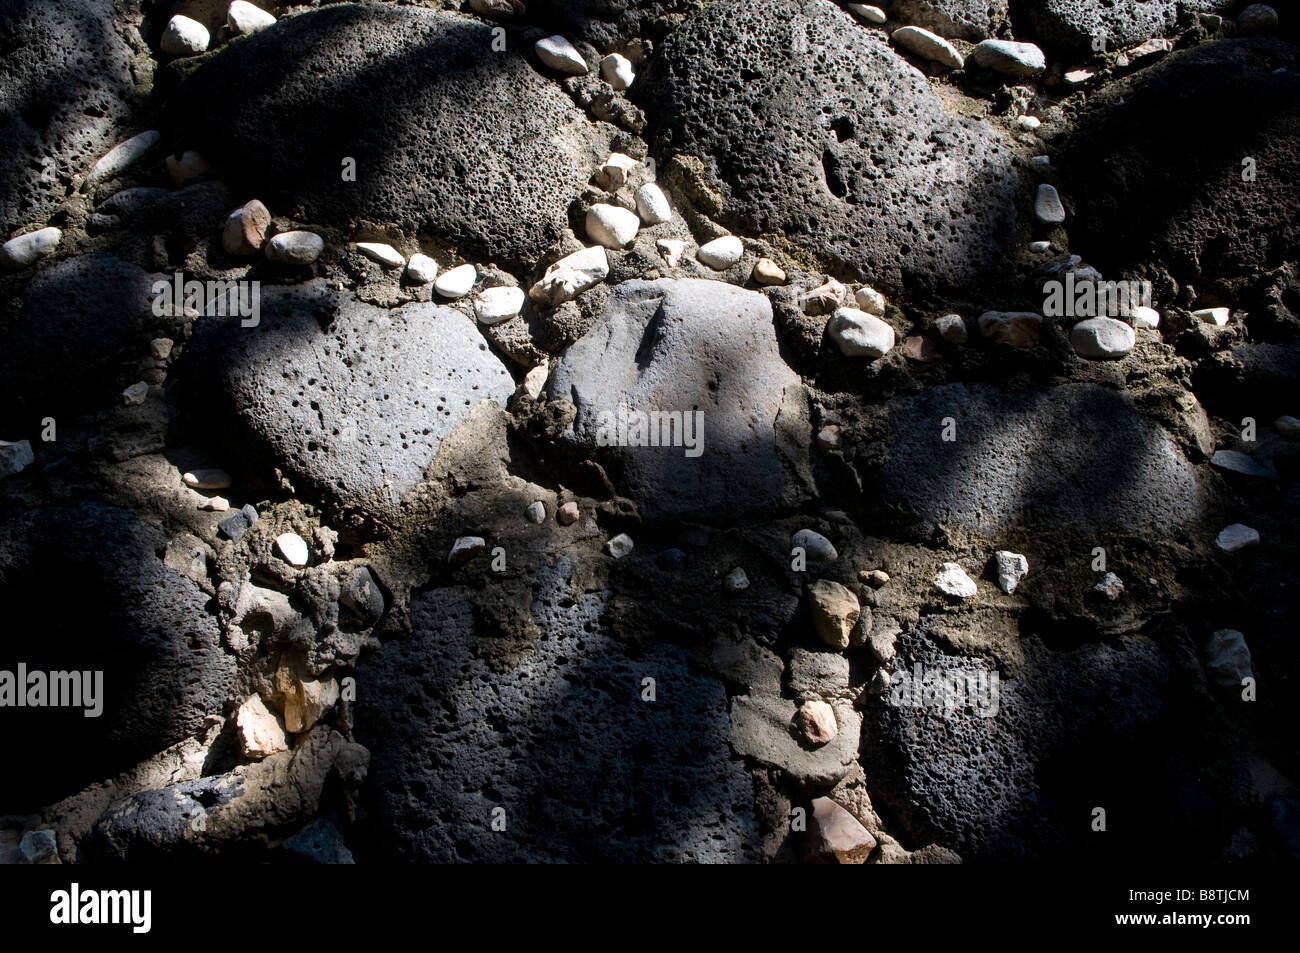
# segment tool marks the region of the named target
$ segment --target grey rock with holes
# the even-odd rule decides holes
[[[304,496],[381,518],[393,513],[403,497],[418,485],[442,442],[485,400],[504,407],[515,386],[505,367],[489,350],[473,322],[460,311],[424,302],[391,311],[332,294],[321,281],[299,286],[263,289],[261,323],[245,330],[237,320],[201,319],[187,353],[193,406],[256,458],[280,468]]]
[[[235,657],[225,654],[209,598],[192,580],[165,565],[166,535],[125,510],[93,502],[34,510],[0,521],[0,596],[7,604],[40,605],[42,623],[59,638],[8,642],[0,651],[0,670],[14,671],[20,661],[31,671],[103,672],[100,716],[85,718],[82,708],[5,709],[6,729],[28,738],[77,737],[84,746],[76,758],[51,759],[38,771],[12,773],[5,786],[9,810],[35,809],[130,767],[198,731],[209,713],[220,715],[235,674]]]
[[[1011,246],[1019,184],[1006,147],[986,123],[950,115],[933,94],[924,76],[884,43],[869,41],[850,14],[823,0],[719,0],[685,22],[662,43],[643,78],[644,107],[656,135],[653,149],[671,181],[673,155],[687,155],[702,163],[702,188],[695,188],[698,209],[741,234],[777,233],[893,297],[914,290],[968,286],[983,280]]]
[[[0,6],[0,142],[5,143],[5,160],[0,166],[0,238],[6,238],[18,227],[43,221],[63,201],[71,177],[83,174],[125,134],[132,88],[130,65],[133,53],[116,28],[114,5],[92,0],[11,0]]]
[[[632,658],[625,644],[600,621],[610,592],[571,590],[576,559],[565,555],[538,573],[528,614],[538,631],[537,643],[506,664],[490,665],[475,648],[499,640],[465,593],[451,588],[417,591],[411,601],[409,637],[387,643],[381,652],[364,657],[358,669],[358,697],[386,698],[386,704],[357,707],[355,734],[372,752],[367,809],[376,826],[372,847],[376,856],[403,861],[639,861],[736,862],[756,859],[758,835],[752,783],[742,761],[729,753],[727,698],[723,683],[699,674],[683,649],[664,642],[645,646]],[[505,807],[509,836],[491,830],[492,811]],[[642,701],[642,679],[656,679],[657,701]]]
[[[875,486],[878,504],[898,511],[904,522],[925,533],[938,524],[951,523],[987,530],[1016,525],[1072,531],[1148,528],[1170,533],[1197,519],[1204,505],[1194,470],[1165,429],[1138,412],[1127,396],[1093,384],[1071,384],[1036,392],[1012,393],[988,384],[949,384],[930,389],[920,395],[895,398],[888,403],[891,428],[887,461],[878,469],[862,469],[863,486]],[[955,441],[940,440],[945,417],[955,423]]]
[[[1019,5],[1017,31],[1027,28],[1039,44],[1057,55],[1087,56],[1094,51],[1094,38],[1103,39],[1107,53],[1135,45],[1147,39],[1176,31],[1178,8],[1201,13],[1225,13],[1235,5],[1235,0],[1037,0]]]
[[[238,185],[276,211],[299,221],[344,226],[361,219],[433,233],[469,257],[495,261],[507,268],[527,270],[568,226],[567,206],[586,184],[592,165],[609,153],[607,134],[584,117],[557,81],[532,66],[530,49],[511,37],[504,51],[495,49],[492,25],[451,11],[382,4],[339,4],[293,16],[226,47],[193,74],[169,103],[168,124],[181,141],[231,170]],[[340,187],[340,156],[356,159],[357,183]]]
[[[893,19],[900,23],[923,27],[944,37],[978,41],[996,34],[1009,22],[1007,0],[894,0],[888,6]]]
[[[769,300],[763,295],[720,282],[694,279],[627,281],[614,289],[599,320],[557,361],[548,383],[551,396],[572,402],[579,413],[565,440],[569,447],[602,462],[646,518],[660,518],[693,515],[715,519],[803,498],[807,492],[805,469],[809,441],[805,390],[797,375],[781,360]],[[682,422],[703,420],[702,432],[685,430],[675,446],[601,446],[602,428],[624,412],[680,414]],[[675,432],[656,426],[655,432],[670,436]],[[694,448],[684,445],[693,433]],[[607,427],[605,437],[617,435]]]

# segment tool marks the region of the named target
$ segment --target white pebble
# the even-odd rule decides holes
[[[874,360],[883,357],[895,346],[895,334],[893,328],[878,317],[855,308],[840,308],[835,311],[827,325],[827,332],[846,357],[864,357]]]
[[[541,501],[535,501],[526,508],[526,518],[531,522],[535,524],[540,524],[544,522],[546,517],[545,504]]]
[[[143,404],[147,398],[148,394],[148,383],[141,381],[130,386],[123,391],[121,395],[124,406],[139,406]]]
[[[437,277],[439,269],[437,263],[432,258],[421,253],[417,253],[411,257],[407,264],[405,275],[407,280],[415,284],[424,285],[432,281]]]
[[[233,0],[229,7],[227,20],[231,33],[236,36],[245,35],[274,24],[276,20],[275,16],[255,5],[244,0]]]
[[[996,551],[995,558],[999,588],[1008,595],[1012,594],[1029,570],[1028,561],[1024,555],[1008,551]]]
[[[1228,323],[1230,316],[1230,309],[1226,307],[1218,307],[1214,308],[1202,309],[1191,312],[1193,316],[1206,323],[1210,323],[1219,326],[1224,326]]]
[[[930,31],[914,26],[906,26],[893,32],[892,37],[894,42],[920,57],[954,69],[962,68],[964,64],[961,54],[948,42]]]
[[[366,242],[357,242],[356,246],[357,250],[367,257],[381,264],[391,267],[400,267],[405,264],[405,258],[390,245],[382,243]]]
[[[623,153],[611,153],[597,172],[596,179],[598,184],[607,191],[614,192],[621,188],[627,183],[631,170],[641,164],[639,161]]]
[[[599,203],[592,206],[587,213],[585,223],[587,235],[594,241],[608,248],[619,249],[625,247],[635,239],[640,223],[638,216],[629,210],[613,205]]]
[[[161,132],[150,130],[141,133],[117,145],[97,161],[87,176],[81,187],[83,191],[88,191],[101,182],[123,171],[140,160],[161,139]]]
[[[630,87],[635,79],[635,75],[632,63],[625,57],[617,53],[611,53],[604,57],[601,63],[601,74],[613,89],[621,91]]]
[[[874,25],[879,25],[886,22],[886,15],[882,9],[876,6],[871,5],[850,3],[846,6],[854,15],[864,22]]]
[[[1029,250],[1034,253],[1044,253],[1050,250],[1052,244],[1048,241],[1036,241],[1029,244]]]
[[[687,242],[677,239],[657,239],[656,244],[656,249],[669,267],[677,267],[688,246]]]
[[[630,536],[625,533],[621,533],[607,541],[606,548],[610,555],[617,559],[620,559],[632,552],[634,547],[634,543]]]
[[[14,271],[22,269],[53,252],[62,239],[62,231],[55,227],[47,227],[14,238],[0,246],[0,269]]]
[[[553,307],[568,301],[602,281],[609,273],[608,256],[603,246],[595,245],[568,255],[549,266],[543,276],[529,291],[529,297],[542,304]]]
[[[1259,531],[1240,523],[1228,526],[1219,533],[1216,539],[1216,545],[1221,549],[1227,552],[1235,552],[1248,548],[1253,548],[1259,544],[1260,538]]]
[[[525,292],[517,287],[504,286],[485,289],[475,299],[475,311],[480,322],[490,326],[502,323],[518,315],[525,301]]]
[[[477,270],[472,264],[465,264],[453,268],[439,276],[434,283],[435,290],[444,297],[454,299],[462,297],[470,291],[477,279]]]
[[[946,595],[956,598],[966,599],[974,597],[978,592],[976,584],[967,574],[959,564],[949,562],[944,564],[933,580],[933,585]]]
[[[1133,326],[1137,328],[1155,329],[1159,326],[1160,318],[1159,312],[1152,308],[1143,306],[1139,306],[1132,309],[1131,317]]]
[[[578,50],[563,36],[554,35],[537,41],[534,49],[544,64],[560,72],[577,76],[585,75],[589,70],[588,65]]]
[[[1119,359],[1131,352],[1136,342],[1134,328],[1125,322],[1105,317],[1098,317],[1081,321],[1072,328],[1070,334],[1070,341],[1077,354],[1088,359]]]
[[[882,294],[869,286],[863,286],[855,291],[855,299],[859,309],[869,314],[877,316],[883,316],[885,312],[886,300]]]
[[[697,252],[696,257],[702,264],[719,271],[727,269],[739,262],[743,254],[743,246],[740,239],[735,236],[727,235],[713,240],[700,247]]]
[[[308,549],[307,544],[303,538],[293,532],[286,532],[276,537],[275,542],[276,548],[282,557],[292,565],[300,567],[305,566],[308,561]]]
[[[160,46],[164,53],[177,57],[192,56],[207,51],[211,38],[208,29],[197,21],[182,15],[175,15],[169,21],[162,36]]]
[[[635,197],[638,213],[642,221],[647,225],[654,225],[668,221],[671,217],[672,213],[667,197],[661,188],[653,183],[647,183],[637,190]]]

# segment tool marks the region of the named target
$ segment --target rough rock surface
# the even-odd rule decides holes
[[[190,352],[197,384],[192,393],[195,407],[221,421],[222,430],[252,441],[258,454],[276,462],[299,486],[322,500],[382,518],[391,515],[405,495],[419,483],[442,442],[485,399],[504,406],[515,386],[504,366],[489,350],[473,322],[458,310],[423,302],[390,312],[349,298],[338,299],[318,282],[281,290],[267,288],[257,328],[242,328],[240,320],[212,317],[199,320]]]
[[[1153,37],[1175,30],[1179,6],[1188,11],[1225,14],[1235,5],[1233,0],[1072,0],[1012,0],[1011,12],[1018,29],[1024,28],[1041,45],[1059,55],[1087,55],[1093,51],[1094,37],[1104,39],[1106,52],[1133,46]]]
[[[1256,269],[1270,269],[1293,257],[1300,240],[1300,207],[1293,199],[1292,185],[1300,175],[1300,55],[1294,45],[1268,38],[1222,40],[1179,52],[1094,96],[1062,151],[1060,166],[1065,189],[1075,202],[1076,214],[1070,237],[1087,260],[1103,270],[1157,258],[1178,281],[1237,277]],[[1190,107],[1222,117],[1214,135],[1202,138],[1195,148],[1186,148],[1184,117]],[[1243,158],[1254,159],[1255,180],[1243,182]]]
[[[879,473],[879,499],[927,527],[949,522],[989,530],[1016,524],[1082,531],[1125,527],[1173,531],[1196,520],[1201,510],[1199,487],[1192,468],[1168,433],[1136,411],[1128,397],[1090,384],[1065,385],[1047,392],[1013,393],[985,384],[949,384],[891,401],[892,436],[888,461]],[[955,419],[955,441],[942,440],[943,420]]]
[[[103,671],[101,715],[85,718],[82,708],[5,708],[7,730],[34,747],[58,745],[65,736],[78,738],[77,757],[42,759],[42,770],[13,772],[6,786],[9,809],[33,809],[112,773],[122,763],[131,764],[199,730],[207,713],[220,710],[235,673],[235,659],[224,651],[209,599],[194,582],[163,564],[164,534],[124,510],[92,502],[49,508],[11,517],[0,525],[0,597],[9,605],[39,606],[41,628],[59,637],[7,641],[0,653],[0,670],[13,672],[20,661],[30,671]],[[68,595],[74,579],[76,596]]]
[[[17,227],[43,220],[61,201],[73,176],[83,174],[114,145],[128,114],[132,92],[130,68],[132,52],[115,25],[114,6],[101,0],[12,0],[0,6],[0,141],[5,142],[6,160],[0,167],[0,237],[5,238]]]
[[[504,671],[494,671],[474,650],[491,638],[467,596],[453,589],[429,589],[413,599],[411,636],[391,643],[359,668],[358,694],[387,700],[358,710],[357,737],[373,751],[371,808],[380,820],[376,856],[419,861],[641,861],[735,862],[755,858],[756,825],[751,782],[741,762],[729,756],[727,700],[722,684],[694,672],[681,649],[663,643],[634,656],[599,621],[608,592],[571,592],[572,558],[564,557],[537,577],[530,614],[539,632],[535,650]],[[655,702],[642,701],[642,678],[653,677],[660,688]],[[493,810],[503,807],[505,831],[492,829]]]
[[[804,493],[808,439],[802,383],[780,358],[770,305],[766,297],[718,281],[665,279],[627,282],[615,288],[599,321],[561,357],[548,384],[552,397],[567,400],[578,409],[570,442],[614,468],[616,484],[649,517],[701,516],[711,519],[796,500]],[[628,412],[703,413],[702,452],[691,457],[686,446],[600,446],[602,423]]]
[[[642,102],[659,135],[655,146],[662,166],[678,154],[703,162],[700,204],[716,206],[700,209],[734,230],[752,234],[777,233],[825,260],[826,265],[896,296],[907,292],[969,285],[1000,259],[1012,238],[1018,177],[1010,167],[1010,153],[988,126],[946,113],[920,73],[885,45],[869,38],[847,13],[822,0],[724,0],[712,4],[669,37],[646,75]]]
[[[944,37],[976,41],[996,35],[1008,22],[1008,0],[894,0],[889,5],[889,11],[897,22],[923,27]]]
[[[534,70],[526,52],[511,40],[505,52],[494,51],[492,28],[481,21],[447,12],[397,6],[343,4],[289,18],[231,45],[197,71],[173,99],[172,126],[184,145],[230,165],[240,183],[281,215],[342,226],[360,219],[428,230],[467,253],[493,258],[506,266],[530,266],[564,229],[568,204],[590,176],[589,166],[608,150],[559,85]],[[341,182],[343,159],[356,159],[356,182]]]

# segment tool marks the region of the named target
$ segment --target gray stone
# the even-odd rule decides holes
[[[76,758],[49,759],[39,771],[10,773],[6,781],[7,799],[15,809],[45,805],[126,770],[167,747],[199,732],[207,715],[220,715],[235,674],[235,660],[222,649],[220,631],[208,597],[192,580],[165,565],[166,535],[124,510],[95,503],[79,503],[14,514],[0,523],[0,597],[6,604],[39,606],[42,625],[59,633],[58,639],[43,639],[6,650],[7,659],[25,661],[31,671],[102,672],[98,717],[86,717],[83,707],[5,708],[5,726],[14,738],[76,737],[83,746]],[[76,580],[76,597],[70,597],[69,580]]]
[[[1124,593],[1125,587],[1119,576],[1112,572],[1107,572],[1098,583],[1094,585],[1093,590],[1113,603]]]
[[[1094,52],[1094,42],[1101,39],[1107,52],[1134,45],[1154,36],[1173,31],[1176,27],[1178,8],[1201,12],[1225,12],[1235,5],[1233,0],[1084,0],[1037,0],[1037,2],[1021,4],[1018,15],[1023,16],[1023,21],[1017,21],[1018,33],[1023,22],[1040,44],[1059,55],[1086,57]]]
[[[332,822],[325,818],[319,818],[283,843],[285,849],[312,862],[322,864],[354,864],[355,860],[345,842],[342,834]]]
[[[448,564],[452,566],[463,565],[487,550],[487,544],[483,537],[473,536],[464,536],[456,539],[447,558]]]
[[[1237,523],[1229,526],[1222,530],[1216,538],[1216,545],[1221,549],[1227,552],[1234,552],[1257,546],[1260,541],[1260,535],[1258,531],[1243,524]]]
[[[1098,360],[1111,360],[1123,358],[1132,351],[1136,341],[1134,328],[1123,321],[1105,317],[1097,317],[1078,322],[1070,331],[1070,342],[1076,353],[1084,358]]]
[[[19,849],[25,861],[29,864],[39,864],[52,860],[57,854],[57,842],[53,831],[46,829],[25,832],[20,840]]]
[[[840,730],[833,740],[813,750],[804,747],[790,730],[797,708],[795,702],[782,697],[755,695],[740,695],[732,698],[730,744],[738,754],[785,772],[797,783],[822,788],[831,787],[848,774],[856,760],[862,719],[846,701],[837,701],[832,707]]]
[[[735,567],[725,576],[723,587],[726,592],[734,594],[742,592],[750,587],[750,582],[747,575],[742,567]]]
[[[634,543],[631,537],[625,533],[621,533],[608,540],[605,547],[607,552],[616,559],[620,559],[632,552],[634,548]]]
[[[254,507],[250,504],[246,504],[237,512],[218,523],[218,528],[220,532],[233,542],[238,542],[251,526],[258,522],[259,515]]]
[[[938,590],[950,597],[960,599],[969,599],[978,594],[977,585],[958,563],[944,563],[932,582]]]
[[[1277,11],[1267,4],[1251,4],[1241,11],[1236,18],[1238,29],[1247,34],[1257,33],[1261,34],[1276,32],[1279,21]]]
[[[239,433],[232,451],[279,466],[299,491],[344,508],[355,508],[378,517],[392,514],[404,496],[420,483],[439,446],[483,400],[504,407],[515,387],[506,369],[488,349],[473,322],[460,312],[425,302],[388,310],[333,295],[321,282],[286,288],[263,288],[261,323],[254,329],[242,329],[237,322],[199,321],[188,351],[194,405],[222,431]],[[317,316],[330,315],[327,331]]]
[[[417,591],[411,599],[409,637],[392,641],[358,668],[358,697],[387,698],[386,704],[357,706],[355,736],[374,751],[367,809],[373,821],[372,852],[378,858],[421,862],[508,861],[643,861],[736,862],[756,859],[759,839],[752,782],[742,762],[728,755],[727,695],[722,683],[701,675],[681,648],[669,643],[646,644],[630,657],[627,643],[603,623],[608,592],[569,588],[577,560],[563,556],[538,572],[528,616],[539,631],[534,648],[496,665],[475,648],[500,641],[464,593],[449,589]],[[658,702],[641,701],[643,677],[657,680]],[[508,835],[491,830],[492,811],[505,808]]]
[[[1216,686],[1227,689],[1241,689],[1243,679],[1253,675],[1251,654],[1242,633],[1235,630],[1224,629],[1213,632],[1209,639],[1205,651],[1205,668]]]
[[[25,268],[53,252],[61,240],[63,231],[55,227],[48,227],[26,233],[4,243],[0,248],[0,270],[15,271]]]
[[[189,77],[170,102],[169,119],[177,138],[235,172],[237,184],[295,220],[344,227],[361,220],[432,234],[468,258],[495,261],[509,270],[526,271],[568,227],[567,206],[584,188],[597,155],[608,154],[607,133],[587,121],[558,83],[532,66],[529,53],[508,35],[505,50],[496,49],[492,25],[454,12],[388,4],[337,4],[291,17],[224,48]],[[358,186],[340,186],[340,158],[356,159]]]
[[[1046,60],[1042,50],[1036,45],[1029,43],[987,39],[977,44],[969,56],[969,63],[1006,76],[1018,79],[1029,78],[1039,75],[1046,71]]]
[[[161,132],[150,130],[138,134],[115,146],[101,157],[91,169],[83,183],[82,190],[89,191],[102,182],[110,179],[139,162],[161,140]]]
[[[941,37],[925,29],[914,26],[906,26],[892,32],[891,39],[900,46],[921,58],[951,69],[961,69],[964,64],[963,58],[956,48]]]
[[[309,265],[316,261],[324,250],[325,244],[323,237],[309,231],[295,230],[276,234],[266,243],[265,254],[268,261],[281,264],[294,265]]]
[[[789,689],[797,699],[820,698],[824,699],[847,698],[851,695],[850,682],[850,662],[848,657],[840,652],[823,650],[815,651],[797,647],[791,650],[789,661]]]
[[[535,501],[527,506],[526,511],[526,517],[529,522],[539,525],[546,521],[546,509],[544,504],[540,501]]]
[[[69,181],[85,171],[122,136],[130,133],[124,126],[130,114],[133,85],[131,66],[135,54],[118,28],[115,8],[98,0],[9,0],[0,7],[0,124],[0,142],[4,143],[6,159],[0,166],[0,237],[29,223],[43,221],[66,199]]]
[[[621,475],[620,488],[648,519],[691,514],[717,519],[803,497],[806,485],[798,461],[807,457],[808,428],[797,426],[805,393],[798,377],[781,360],[769,301],[765,296],[719,282],[689,279],[625,282],[614,289],[598,322],[564,353],[547,382],[551,398],[567,400],[577,408],[577,418],[562,442]],[[679,413],[692,422],[695,451],[679,438],[674,446],[600,446],[617,440],[621,415],[631,413]],[[665,440],[678,433],[661,420]]]
[[[825,536],[810,529],[801,529],[792,534],[790,541],[791,549],[802,548],[809,562],[828,562],[835,561],[838,557],[838,553],[832,543]]]
[[[892,425],[886,443],[889,458],[880,470],[862,469],[863,486],[872,488],[877,501],[923,532],[941,523],[955,523],[988,531],[1012,525],[1079,531],[1152,528],[1165,532],[1176,531],[1197,518],[1204,506],[1194,470],[1166,431],[1137,412],[1127,396],[1092,384],[1070,384],[1041,391],[1010,393],[988,384],[951,384],[932,388],[919,395],[894,398],[888,404]],[[955,422],[955,442],[939,440],[945,417]]]
[[[849,14],[822,0],[719,0],[685,22],[660,45],[640,84],[649,125],[656,133],[654,150],[672,183],[674,155],[688,156],[682,181],[698,183],[688,195],[700,211],[742,233],[779,233],[855,280],[868,282],[893,298],[925,289],[969,286],[984,281],[1011,248],[1019,183],[1007,148],[987,124],[950,115],[937,100],[923,76],[884,44],[869,41]],[[832,112],[822,112],[818,103],[835,103]]]
[[[563,36],[554,35],[536,41],[534,48],[539,58],[548,67],[564,74],[580,76],[589,72],[589,67],[579,51]]]
[[[1065,220],[1065,210],[1055,187],[1046,183],[1042,183],[1037,188],[1034,206],[1036,218],[1041,222],[1049,224],[1059,224]]]
[[[1210,461],[1211,465],[1221,470],[1246,476],[1256,477],[1268,479],[1277,479],[1277,474],[1269,467],[1256,461],[1248,455],[1239,451],[1225,450],[1218,450],[1213,454]]]
[[[943,339],[949,343],[960,346],[966,344],[968,337],[968,333],[963,317],[958,314],[949,314],[936,319],[935,328]]]
[[[357,618],[363,626],[373,625],[382,616],[385,606],[385,599],[370,570],[363,565],[350,570],[341,580],[339,604]]]
[[[1029,572],[1029,567],[1027,559],[1024,555],[1008,551],[997,551],[994,555],[999,588],[1008,595],[1013,594],[1019,583]]]
[[[827,325],[827,333],[846,357],[864,357],[870,360],[876,360],[886,355],[894,347],[895,335],[892,327],[879,318],[854,308],[840,308],[835,311]]]
[[[15,475],[35,462],[35,456],[29,440],[24,440],[13,442],[0,440],[0,479]]]

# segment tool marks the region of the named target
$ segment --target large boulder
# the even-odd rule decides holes
[[[368,795],[377,857],[410,862],[588,861],[593,862],[731,862],[756,859],[757,831],[752,783],[743,763],[729,754],[727,699],[723,684],[693,671],[684,649],[656,644],[635,655],[600,622],[608,592],[573,592],[575,559],[566,556],[539,573],[529,616],[540,632],[535,650],[496,672],[484,657],[484,646],[501,639],[466,596],[452,589],[427,590],[412,599],[410,637],[387,645],[358,668],[358,697],[380,701],[357,706],[356,737],[373,752]],[[643,700],[646,677],[655,679],[655,700]]]
[[[62,261],[38,273],[27,285],[22,311],[0,317],[0,418],[9,427],[33,429],[41,418],[113,405],[124,382],[118,378],[121,361],[144,352],[145,341],[138,339],[151,316],[151,281],[144,271],[109,254],[97,253]],[[140,351],[131,356],[132,345],[139,343]]]
[[[875,501],[927,534],[938,524],[954,524],[994,533],[1014,524],[1067,533],[1126,528],[1172,532],[1199,519],[1203,502],[1193,469],[1167,431],[1138,412],[1127,395],[1092,384],[1070,384],[1044,391],[1010,392],[988,384],[948,384],[888,402],[890,432],[884,464],[862,474],[862,484],[877,494]]]
[[[96,0],[11,0],[0,6],[0,141],[5,143],[6,160],[0,165],[0,242],[18,227],[43,221],[67,193],[72,176],[85,173],[122,135],[130,104],[132,51],[117,30],[114,4]]]
[[[1202,685],[1151,638],[1130,635],[1111,643],[1055,650],[1035,636],[1024,640],[1024,668],[1012,679],[984,659],[947,654],[933,637],[942,620],[924,616],[917,627],[900,637],[888,691],[871,697],[864,710],[862,765],[871,781],[873,804],[898,819],[900,839],[909,844],[942,843],[968,860],[1088,859],[1114,856],[1114,843],[1140,842],[1153,856],[1201,861],[1223,847],[1233,830],[1234,780],[1240,774],[1227,733]],[[1100,819],[1106,824],[1104,833],[1092,826]]]
[[[92,502],[33,511],[0,523],[0,598],[25,625],[9,627],[0,652],[0,671],[15,672],[19,662],[31,672],[102,672],[101,713],[87,718],[82,707],[4,708],[3,716],[14,768],[7,772],[4,809],[11,812],[33,809],[118,773],[202,729],[206,715],[220,715],[235,673],[235,658],[224,651],[209,599],[192,580],[163,565],[164,534],[123,510]],[[58,757],[41,756],[43,752],[60,752]]]
[[[893,0],[888,6],[893,19],[904,24],[920,26],[945,37],[976,41],[997,36],[1008,23],[1008,0]]]
[[[1009,151],[987,124],[947,113],[920,72],[836,6],[822,0],[721,0],[686,22],[664,42],[649,71],[639,98],[655,130],[654,149],[667,173],[698,210],[742,233],[779,235],[821,258],[825,267],[874,285],[892,295],[969,286],[1002,260],[1014,231],[1018,182]]]
[[[1129,268],[1144,260],[1159,260],[1179,281],[1200,283],[1200,278],[1238,278],[1294,259],[1300,246],[1300,206],[1294,200],[1294,184],[1300,176],[1300,49],[1277,39],[1223,40],[1173,54],[1164,61],[1102,91],[1091,100],[1059,154],[1063,186],[1075,203],[1071,245],[1102,269]],[[1200,130],[1205,115],[1217,116],[1213,133]]]
[[[223,163],[231,180],[260,197],[276,214],[344,227],[365,221],[431,232],[468,255],[493,259],[507,267],[527,269],[566,228],[568,204],[581,192],[597,160],[608,154],[599,134],[555,81],[540,74],[513,40],[498,50],[491,25],[458,14],[406,6],[341,4],[291,17],[230,45],[193,74],[172,99],[169,116],[180,143]],[[356,181],[343,181],[344,159],[356,160]]]
[[[1138,44],[1150,38],[1172,32],[1177,28],[1179,7],[1186,11],[1225,14],[1237,4],[1237,0],[1012,0],[1011,13],[1017,27],[1017,39],[1031,38],[1058,56],[1086,56],[1096,51],[1094,44],[1097,39],[1104,41],[1104,50],[1108,52]]]
[[[458,310],[425,302],[390,311],[331,293],[322,281],[298,286],[264,289],[259,324],[245,329],[240,318],[200,317],[187,355],[191,406],[220,433],[227,433],[250,449],[249,460],[280,468],[303,495],[380,519],[392,516],[405,496],[421,482],[442,441],[463,423],[479,403],[491,400],[504,407],[515,386],[505,366],[491,353],[473,322]]]
[[[770,304],[765,296],[721,282],[696,279],[629,280],[614,289],[598,322],[565,352],[550,376],[550,396],[571,402],[578,410],[568,442],[607,467],[621,492],[636,502],[647,518],[696,517],[714,519],[796,502],[807,494],[808,431],[805,388],[780,356]],[[651,434],[661,445],[644,445],[636,434]],[[670,423],[653,414],[678,414]],[[681,433],[675,444],[667,438]]]

